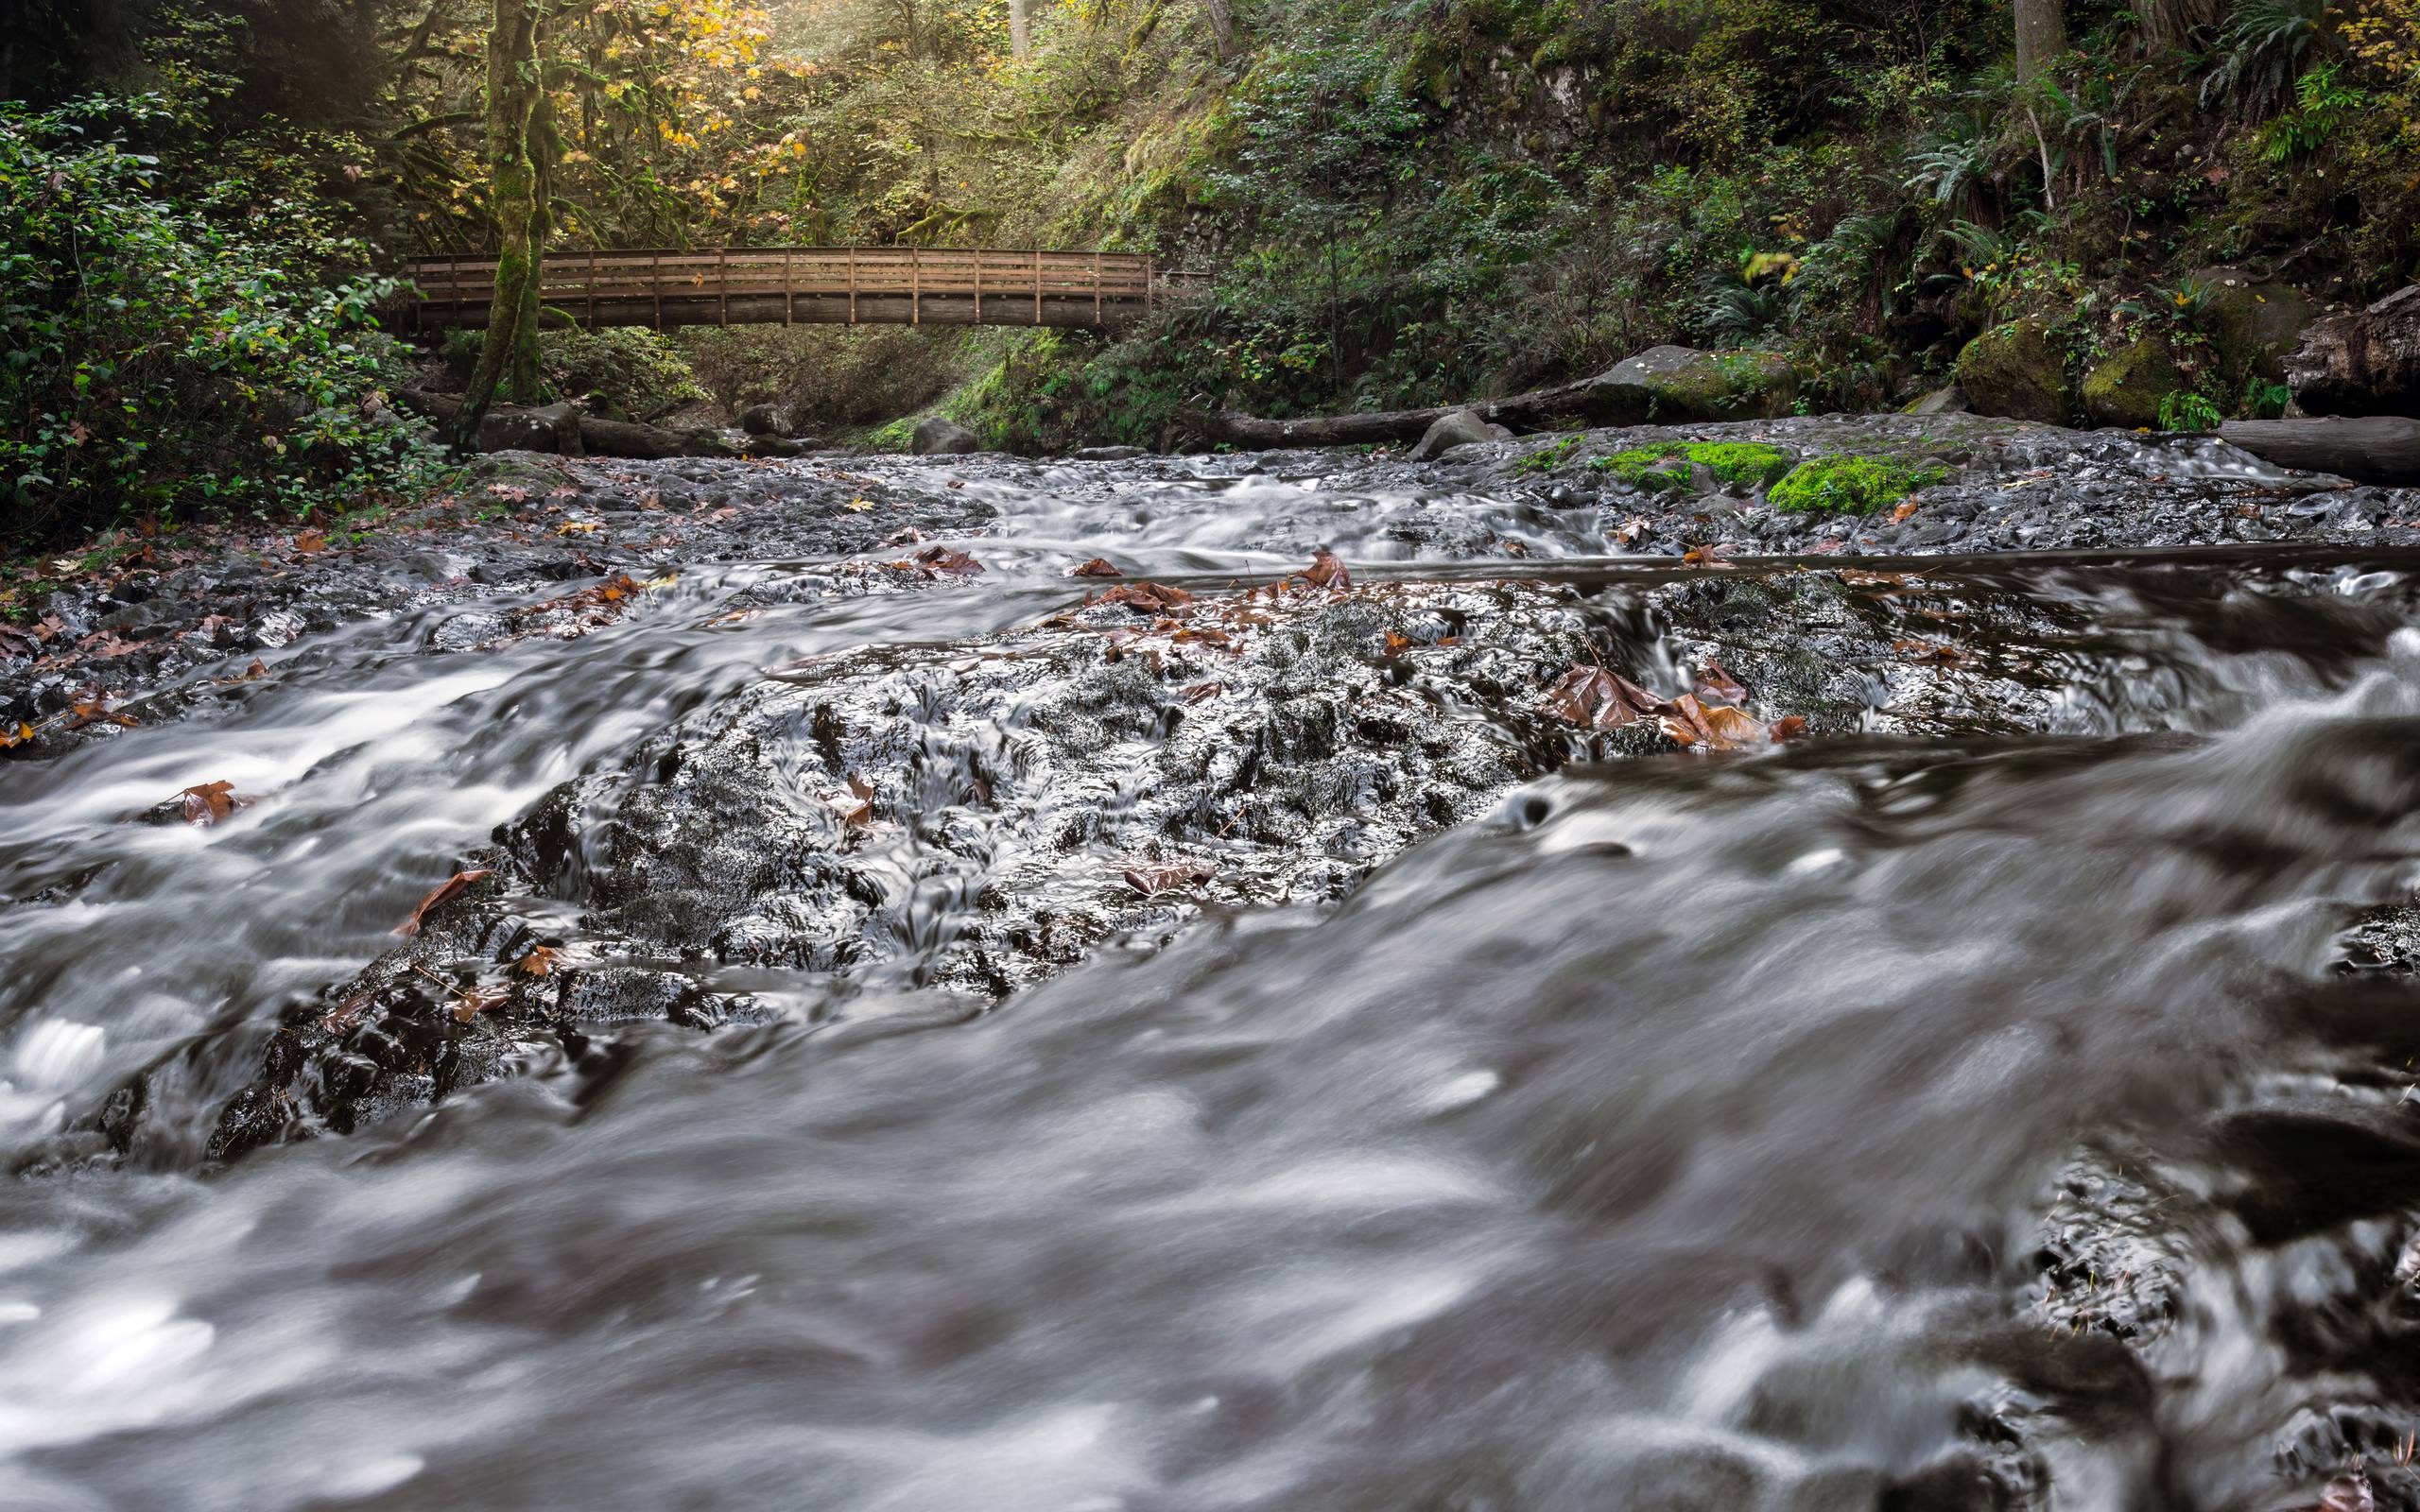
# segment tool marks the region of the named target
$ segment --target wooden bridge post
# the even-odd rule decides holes
[[[1093,254],[1092,279],[1096,301],[1096,327],[1104,325],[1102,300],[1101,275],[1102,264],[1101,253],[1097,249]]]
[[[717,287],[719,299],[719,324],[727,329],[729,324],[728,301],[728,249],[721,249],[717,254]]]
[[[1144,261],[1146,315],[1150,316],[1155,310],[1155,259],[1153,254],[1146,253]]]
[[[654,328],[660,331],[664,329],[662,304],[662,260],[660,252],[651,259],[650,289],[653,305]]]
[[[847,256],[848,281],[848,324],[855,325],[857,321],[857,280],[856,248],[850,247]]]
[[[596,304],[598,266],[596,252],[591,248],[587,256],[585,304],[588,328],[594,331],[596,327]]]
[[[920,249],[910,246],[911,290],[911,326],[921,324],[921,276]]]
[[[1043,324],[1042,263],[1042,253],[1037,244],[1033,251],[1033,323],[1037,329]]]
[[[978,245],[974,253],[974,323],[979,326],[982,322],[982,269],[984,251]]]
[[[794,252],[785,249],[783,256],[782,270],[785,297],[785,327],[788,328],[794,324],[794,301],[795,295]]]

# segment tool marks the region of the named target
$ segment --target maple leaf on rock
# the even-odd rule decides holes
[[[1187,859],[1173,863],[1139,865],[1123,869],[1121,875],[1126,884],[1139,893],[1149,896],[1174,889],[1198,885],[1206,883],[1216,875],[1216,868],[1202,861]]]
[[[1631,681],[1601,667],[1575,665],[1547,691],[1542,706],[1559,717],[1582,727],[1607,730],[1618,729],[1661,711],[1664,701]]]
[[[1289,576],[1314,587],[1329,589],[1341,589],[1350,586],[1350,575],[1343,562],[1332,551],[1322,548],[1316,552],[1311,567]]]
[[[182,816],[185,822],[201,827],[206,827],[224,819],[237,810],[253,805],[257,799],[233,793],[230,782],[222,780],[189,787],[180,792]]]
[[[409,918],[392,933],[408,936],[419,933],[428,913],[458,896],[475,882],[492,875],[492,868],[475,868],[457,873],[430,891],[421,900]]]

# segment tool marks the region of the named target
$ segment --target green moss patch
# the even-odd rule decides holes
[[[1692,480],[1692,465],[1704,467],[1719,480],[1733,485],[1769,486],[1792,470],[1793,458],[1786,450],[1762,443],[1726,442],[1634,448],[1594,459],[1589,465],[1648,492],[1672,491],[1687,488]]]
[[[1776,510],[1796,513],[1872,513],[1896,504],[1917,489],[1945,480],[1946,474],[1936,469],[1913,469],[1871,457],[1835,456],[1811,459],[1795,467],[1770,490],[1769,500]]]

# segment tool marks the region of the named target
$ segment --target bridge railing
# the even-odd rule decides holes
[[[837,322],[1109,325],[1144,315],[1200,276],[1162,270],[1151,253],[881,247],[801,247],[698,251],[615,250],[556,253],[544,260],[540,302],[584,325]],[[495,291],[496,258],[464,256],[414,259],[405,270],[419,294],[413,324],[441,326],[483,322]]]

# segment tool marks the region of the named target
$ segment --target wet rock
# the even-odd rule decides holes
[[[1119,445],[1083,448],[1072,454],[1076,460],[1097,462],[1116,462],[1136,459],[1149,455],[1144,448]]]
[[[1432,424],[1407,455],[1408,461],[1426,461],[1452,448],[1462,445],[1511,439],[1512,433],[1504,427],[1487,422],[1472,410],[1460,410],[1442,418]]]
[[[2287,380],[2300,407],[2313,415],[2420,415],[2420,283],[2399,290],[2362,310],[2320,320],[2308,328],[2300,346],[2285,362]]]
[[[1993,329],[1973,339],[1961,352],[1957,364],[1958,386],[1966,392],[1975,409],[1982,414],[2051,424],[2066,424],[2075,410],[2074,395],[2066,375],[2065,356],[2041,320],[2029,318]]]
[[[1616,424],[1771,418],[1788,414],[1797,390],[1796,373],[1778,353],[1745,351],[1708,352],[1665,344],[1616,364],[1600,379],[1597,397],[1592,403],[1596,419]]]
[[[971,431],[943,417],[932,416],[922,420],[913,430],[911,449],[915,455],[977,454],[981,449],[979,438]]]
[[[1925,417],[1968,412],[1973,406],[1963,389],[1953,384],[1934,390],[1912,402],[1902,410],[1903,415]]]

